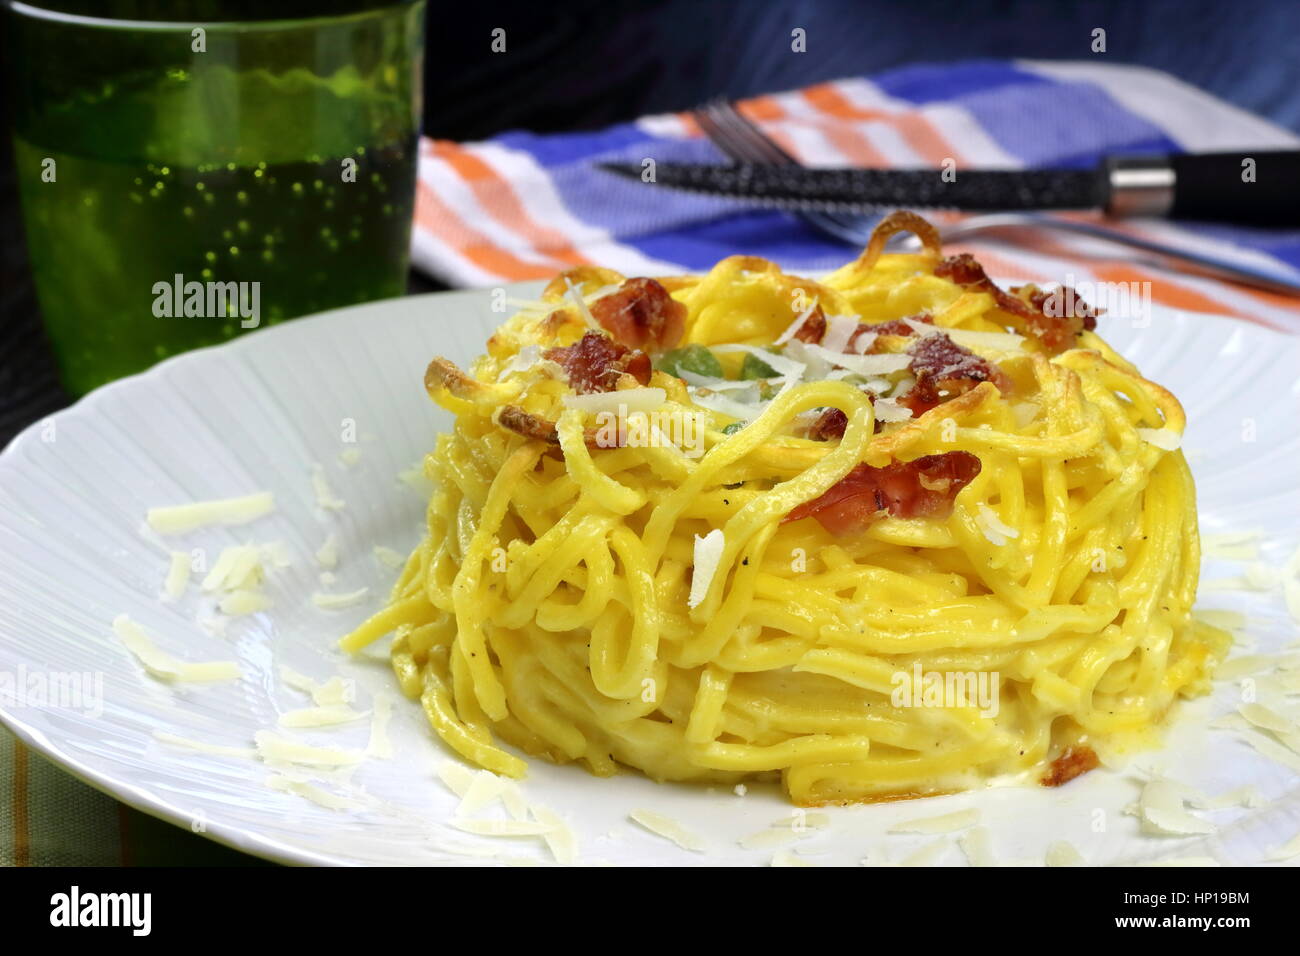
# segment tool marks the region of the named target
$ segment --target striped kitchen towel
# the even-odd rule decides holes
[[[419,267],[454,286],[480,286],[547,277],[577,264],[594,263],[634,276],[705,270],[727,254],[756,254],[801,273],[836,267],[856,251],[818,233],[790,213],[743,208],[731,201],[657,189],[604,172],[594,165],[604,160],[723,162],[686,113],[652,116],[595,132],[547,134],[511,132],[477,143],[422,141],[412,258]],[[961,167],[1093,166],[1105,154],[1120,153],[1296,148],[1300,137],[1156,70],[1091,62],[971,62],[898,68],[869,78],[850,78],[742,101],[741,109],[807,165],[936,166],[951,158]],[[950,249],[975,253],[993,276],[1081,286],[1099,282],[1129,289],[1148,288],[1153,302],[1180,310],[1230,314],[1281,330],[1300,332],[1300,300],[1163,268],[1127,248],[1049,231],[1019,232],[1016,244],[985,237]],[[1300,232],[1143,220],[1123,224],[1128,231],[1198,251],[1211,251],[1282,274],[1300,275]],[[953,214],[932,215],[939,222],[953,221]]]

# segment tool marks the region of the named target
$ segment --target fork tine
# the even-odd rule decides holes
[[[705,134],[723,154],[733,161],[763,163],[777,165],[799,165],[798,161],[767,135],[753,122],[743,115],[735,105],[723,97],[707,102],[691,112]],[[814,211],[804,211],[796,214],[818,230],[855,245],[861,245],[867,241],[876,217],[865,217],[856,215]]]
[[[734,161],[763,161],[748,141],[737,135],[721,114],[713,108],[707,106],[695,111],[695,115],[705,133],[724,154]]]
[[[711,112],[719,126],[726,130],[734,140],[742,144],[751,160],[776,164],[790,165],[797,164],[797,160],[770,138],[755,124],[742,114],[734,104],[724,99],[714,103]]]
[[[733,146],[729,138],[720,128],[708,110],[702,107],[692,110],[692,115],[707,137],[727,158],[736,161],[743,161],[743,158]]]
[[[718,101],[714,113],[735,137],[749,144],[755,157],[763,156],[758,161],[789,165],[799,165],[798,160],[787,152],[755,123],[747,117],[732,103],[725,101]],[[865,242],[874,223],[857,214],[847,213],[808,211],[804,213],[806,219],[824,230],[832,232],[840,238],[860,244]]]

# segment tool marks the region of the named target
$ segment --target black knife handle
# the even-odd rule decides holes
[[[1172,218],[1232,222],[1237,224],[1300,227],[1300,151],[1260,151],[1226,153],[1173,155],[1168,160],[1174,174],[1173,201],[1169,214]]]

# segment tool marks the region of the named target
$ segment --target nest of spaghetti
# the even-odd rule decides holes
[[[424,541],[411,553],[387,606],[342,642],[351,652],[391,633],[393,667],[404,693],[420,702],[436,735],[468,761],[503,775],[524,776],[527,756],[581,764],[600,777],[631,766],[658,780],[723,783],[775,778],[800,806],[907,798],[1007,782],[1063,783],[1098,764],[1158,743],[1158,729],[1180,697],[1202,693],[1229,637],[1191,619],[1200,558],[1193,481],[1178,446],[1185,414],[1171,393],[1145,379],[1096,334],[1094,313],[1068,289],[998,288],[970,255],[943,256],[935,230],[915,214],[887,217],[860,257],[820,281],[788,275],[760,257],[728,257],[704,275],[636,279],[588,266],[559,275],[536,301],[519,302],[468,372],[439,357],[428,366],[426,389],[456,420],[423,463],[433,486]],[[897,231],[921,238],[916,254],[884,252]]]

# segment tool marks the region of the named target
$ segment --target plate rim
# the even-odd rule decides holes
[[[160,379],[179,366],[207,361],[214,355],[235,355],[268,342],[270,337],[316,336],[324,326],[363,320],[363,314],[425,305],[434,307],[450,298],[470,299],[487,297],[494,288],[523,289],[541,286],[537,280],[470,289],[455,289],[396,297],[329,310],[257,329],[234,339],[171,356],[145,370],[101,385],[66,407],[34,421],[14,436],[0,452],[0,479],[10,467],[16,470],[19,453],[47,422],[90,415],[105,398],[153,379]],[[78,780],[143,813],[193,832],[190,814],[162,796],[125,779],[87,765],[25,721],[12,709],[0,705],[0,725],[12,732],[18,740]],[[199,835],[220,844],[271,862],[287,865],[338,866],[378,865],[304,847],[289,845],[245,825],[209,820]],[[1293,351],[1300,347],[1300,336],[1241,318],[1212,313],[1160,307],[1192,321],[1207,321],[1224,327],[1225,333],[1245,330],[1271,339]],[[416,865],[444,867],[494,862],[446,859],[422,862]]]

